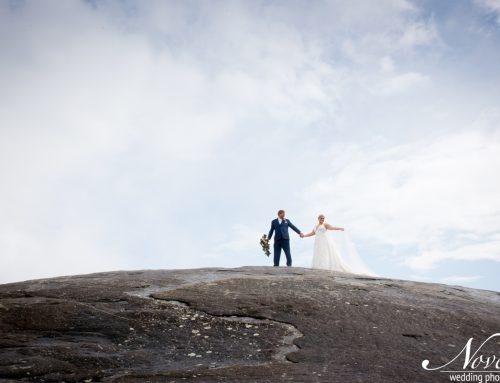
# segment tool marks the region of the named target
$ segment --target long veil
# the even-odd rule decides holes
[[[334,230],[332,232],[335,243],[340,253],[342,259],[352,271],[353,273],[358,274],[374,277],[380,277],[380,276],[372,272],[369,268],[365,263],[358,253],[355,246],[348,233],[342,231]]]

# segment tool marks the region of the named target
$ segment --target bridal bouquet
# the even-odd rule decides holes
[[[270,253],[271,255],[270,250],[269,241],[267,238],[266,234],[263,234],[263,235],[260,240],[260,244],[262,248],[262,249],[266,255],[267,256],[269,257]]]

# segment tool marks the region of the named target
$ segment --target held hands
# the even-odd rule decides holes
[[[303,236],[305,236],[303,232],[300,232],[300,237],[303,238],[305,237]]]

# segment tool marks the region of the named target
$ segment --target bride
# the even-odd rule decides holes
[[[311,232],[304,235],[304,237],[308,237],[315,236],[314,249],[312,261],[312,268],[323,269],[359,274],[364,274],[368,270],[364,267],[358,267],[355,269],[344,260],[342,258],[334,240],[328,232],[328,230],[335,230],[344,231],[344,229],[340,227],[335,227],[325,222],[325,216],[322,214],[318,216],[318,223]]]

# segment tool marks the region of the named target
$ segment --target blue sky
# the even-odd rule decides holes
[[[345,227],[365,263],[379,276],[453,284],[500,291],[500,183],[498,176],[500,169],[500,4],[499,0],[443,1],[380,0],[374,1],[94,1],[0,1],[0,283],[37,278],[110,270],[271,265],[257,242],[281,207],[302,231],[310,231],[321,212],[332,225]],[[293,266],[310,267],[313,239],[292,238]]]

